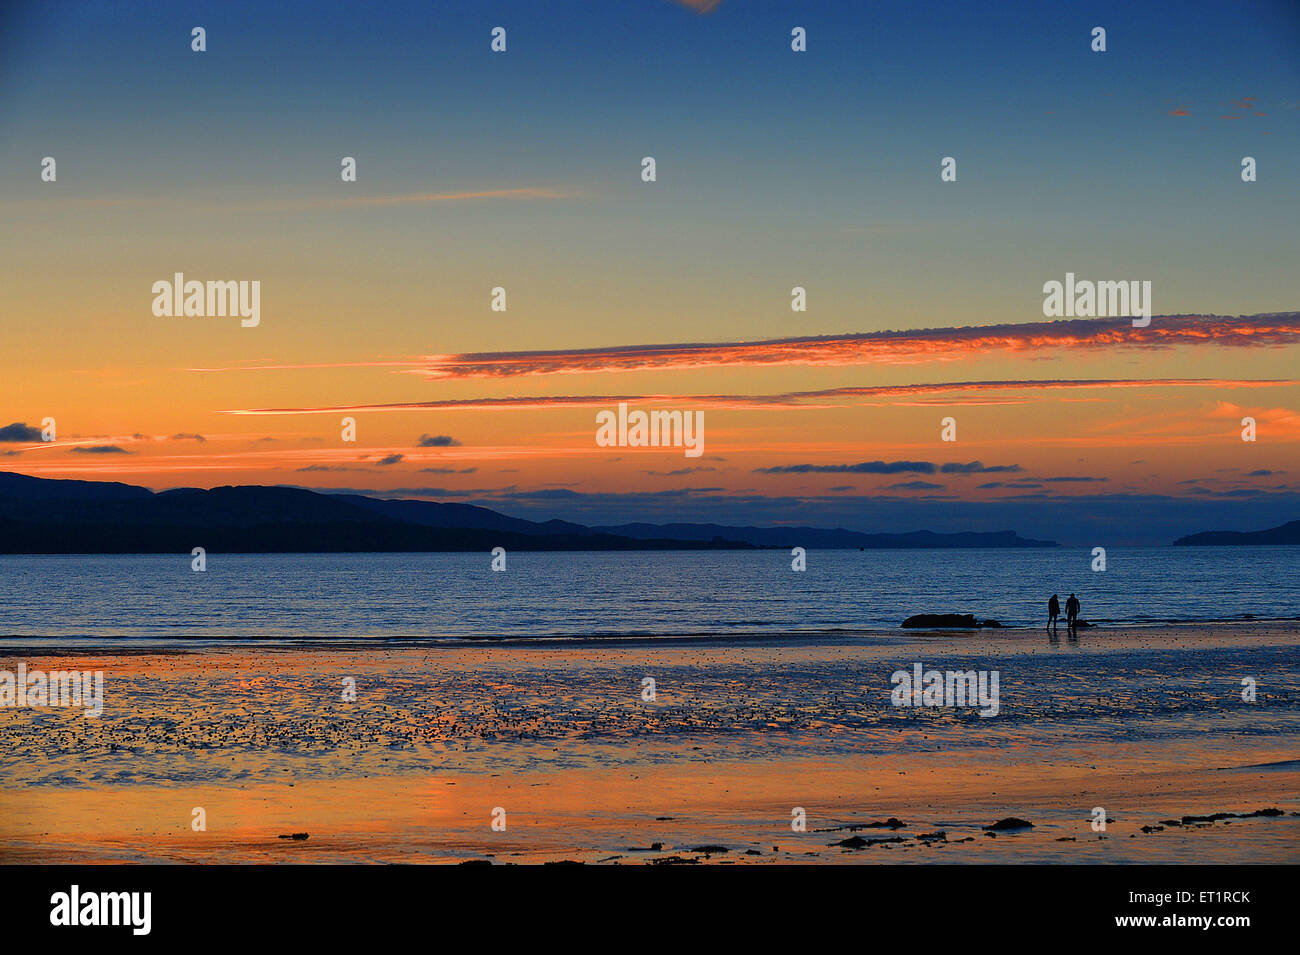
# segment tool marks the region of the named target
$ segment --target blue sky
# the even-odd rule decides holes
[[[442,382],[421,377],[421,356],[768,338],[1042,321],[1042,282],[1079,277],[1152,280],[1156,314],[1241,315],[1295,310],[1300,249],[1300,5],[1291,2],[1215,3],[746,2],[727,0],[703,12],[673,0],[370,3],[55,3],[10,4],[0,24],[0,288],[0,373],[0,424],[58,413],[84,435],[227,434],[232,444],[197,463],[130,452],[117,476],[142,483],[220,483],[237,457],[240,481],[301,479],[286,456],[260,470],[256,441],[332,442],[317,420],[230,419],[231,409],[331,407],[504,395],[782,393],[842,386],[1038,378],[1284,378],[1294,374],[1296,346],[961,356],[914,364],[736,367]],[[1225,429],[1254,405],[1202,389],[1184,395],[1067,405],[1045,394],[964,411],[981,440],[963,459],[1006,457],[1049,477],[1092,467],[1115,493],[1178,495],[1202,479],[1215,494],[1248,491],[1213,475],[1284,470],[1294,439],[1237,464],[1240,448],[1193,451],[1205,428]],[[509,503],[589,520],[636,520],[621,492],[656,494],[663,461],[626,476],[544,457],[591,449],[587,411],[408,419],[376,410],[363,429],[375,458],[403,451],[418,433],[460,433],[474,474],[449,490],[459,496],[511,486]],[[746,459],[721,491],[745,513],[774,515],[796,494],[827,524],[879,518],[875,506],[823,484],[768,486],[747,477],[770,465],[923,456],[937,411],[892,411],[710,412],[710,439]],[[255,276],[265,284],[266,319],[254,334],[153,319],[142,290],[173,273]],[[1105,435],[1132,440],[1126,421],[1179,446],[1152,471]],[[1259,405],[1275,438],[1293,426],[1295,388]],[[541,463],[517,478],[491,468],[528,449]],[[87,461],[48,455],[49,475],[86,476]],[[510,312],[485,315],[486,290],[509,285]],[[809,288],[810,311],[792,317],[788,298],[795,283]],[[958,487],[961,508],[1012,507]],[[252,364],[290,369],[251,377],[209,371]],[[357,157],[359,182],[340,184],[339,157]],[[1098,518],[1130,511],[1114,496],[1095,500]],[[58,185],[40,182],[37,163],[58,157]],[[658,182],[640,183],[640,157],[657,157]],[[958,182],[939,183],[941,157],[956,157]],[[1078,448],[1059,447],[1062,425],[1089,436]],[[491,27],[508,29],[507,54],[489,50]],[[808,52],[791,53],[791,27],[807,28]],[[416,487],[416,475],[387,469],[390,487]],[[1258,182],[1241,182],[1241,157],[1257,159]],[[191,27],[207,29],[207,52],[190,51]],[[924,513],[921,488],[895,514]],[[1107,52],[1091,51],[1092,27],[1106,28]],[[30,349],[33,328],[51,347]]]

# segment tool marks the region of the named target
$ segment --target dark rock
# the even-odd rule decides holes
[[[629,847],[624,851],[633,852],[643,852],[660,851],[663,847],[663,843],[659,842],[654,842],[648,847]]]
[[[893,816],[884,821],[876,821],[838,826],[813,829],[814,833],[838,832],[842,831],[854,832],[870,828],[888,828],[893,829],[904,828],[908,825]]]
[[[983,827],[986,830],[1000,831],[1033,828],[1033,824],[1026,820],[1021,819],[1017,817],[1008,817],[998,821],[991,825]]]
[[[977,629],[982,625],[972,614],[919,614],[908,617],[900,625],[904,628],[944,628]]]
[[[1221,812],[1205,815],[1185,815],[1180,819],[1183,825],[1210,823],[1227,818],[1236,817],[1234,813]]]
[[[307,840],[309,838],[309,834],[305,832],[301,833],[285,834],[277,836],[281,839],[291,839],[297,841]]]
[[[1282,810],[1275,808],[1268,808],[1248,813],[1219,812],[1201,816],[1191,815],[1183,816],[1181,822],[1185,825],[1197,823],[1211,823],[1225,819],[1240,818],[1273,817],[1285,815]]]
[[[719,845],[704,845],[687,850],[695,853],[712,854],[725,853],[729,851],[728,847]]]
[[[491,861],[487,859],[468,859],[460,862],[459,865],[492,865]]]
[[[699,864],[700,860],[695,858],[686,858],[681,856],[673,855],[650,860],[650,864],[655,865],[694,864]]]
[[[838,846],[855,849],[860,849],[875,845],[879,845],[893,843],[899,843],[907,841],[907,837],[898,836],[872,839],[865,839],[859,836],[853,836],[832,844],[832,846]]]

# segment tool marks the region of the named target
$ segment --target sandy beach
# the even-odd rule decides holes
[[[215,645],[168,651],[125,645],[53,652],[30,646],[0,646],[0,668],[104,671],[106,705],[97,719],[70,708],[0,708],[0,862],[481,862],[690,863],[1289,862],[1300,847],[1296,624],[1288,622],[1093,630],[1051,642],[1041,631],[843,634],[795,639],[486,643],[424,647],[358,643]],[[1001,711],[991,719],[961,708],[911,709],[890,705],[891,671],[913,664],[1000,671]],[[1245,677],[1259,681],[1254,703],[1241,699]],[[1012,817],[1033,827],[985,828]],[[646,677],[655,680],[655,699],[643,699]],[[355,682],[355,700],[344,700],[347,679]]]

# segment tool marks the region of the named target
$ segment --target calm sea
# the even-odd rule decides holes
[[[1178,548],[1108,549],[1106,571],[1093,572],[1090,550],[809,551],[806,572],[793,572],[787,551],[635,553],[509,553],[506,572],[492,572],[489,554],[208,555],[206,573],[192,572],[189,556],[0,556],[0,636],[149,638],[155,640],[279,638],[300,639],[649,636],[700,634],[720,635],[896,628],[905,617],[919,612],[968,612],[1015,626],[1043,624],[1048,596],[1078,594],[1086,621],[1123,623],[1300,617],[1299,549],[1282,547]]]

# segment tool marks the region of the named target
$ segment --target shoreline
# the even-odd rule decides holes
[[[1293,760],[1225,771],[1153,769],[1142,756],[1130,755],[1106,764],[1070,762],[1045,779],[1038,765],[1013,765],[994,771],[982,760],[864,758],[837,765],[815,760],[785,762],[757,775],[752,764],[724,762],[604,771],[509,774],[449,773],[430,778],[391,777],[224,786],[118,788],[103,802],[71,789],[48,793],[38,807],[20,805],[10,793],[0,793],[0,863],[222,863],[578,862],[601,864],[787,864],[1234,863],[1257,864],[1294,863],[1300,839],[1300,769]],[[1030,828],[993,829],[1008,816],[1025,820]],[[192,831],[194,808],[204,809],[206,831]],[[802,807],[807,829],[792,830],[792,812]],[[1096,806],[1106,810],[1105,831],[1094,830]],[[491,828],[503,808],[506,831]]]
[[[1082,632],[1077,642],[1024,631],[900,632],[888,641],[859,635],[807,642],[796,635],[756,642],[609,641],[398,646],[327,641],[286,646],[120,647],[5,653],[32,666],[106,671],[104,713],[97,719],[71,709],[0,709],[0,862],[461,862],[714,863],[1293,862],[1300,844],[1296,625],[1251,624]],[[954,708],[897,710],[889,705],[890,671],[914,660],[930,666],[995,667],[1002,672],[1002,713],[989,719]],[[1259,680],[1259,703],[1240,700],[1243,674]],[[1030,829],[1001,831],[984,828],[1010,816],[1030,821]],[[640,696],[646,675],[658,681],[655,702]],[[1111,820],[1104,833],[1091,829],[1096,806]],[[794,809],[806,810],[806,833],[790,829]],[[507,831],[490,828],[495,808],[506,811]],[[340,684],[351,678],[356,701],[340,702]],[[205,810],[206,831],[190,828],[195,808]],[[1181,824],[1183,816],[1243,815]]]
[[[474,646],[545,647],[652,647],[666,645],[713,647],[766,645],[905,644],[924,638],[949,638],[996,643],[1001,635],[1012,641],[1047,639],[1048,629],[1038,626],[1005,625],[981,628],[848,628],[805,630],[642,634],[507,636],[312,636],[169,637],[151,636],[120,636],[48,637],[16,634],[0,636],[0,658],[36,653],[58,656],[91,652],[120,653],[124,655],[192,653],[223,649],[290,650],[320,647],[336,650],[413,649],[461,649]],[[1233,628],[1234,635],[1255,630],[1287,630],[1300,634],[1300,617],[1277,618],[1217,619],[1123,623],[1097,622],[1079,631],[1072,641],[1110,637],[1128,640],[1138,635],[1182,634],[1191,637],[1211,634],[1218,640],[1221,628]],[[1064,625],[1056,632],[1059,640],[1071,639]]]

